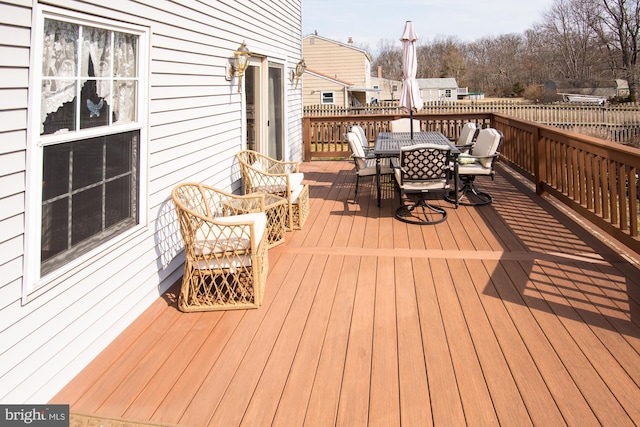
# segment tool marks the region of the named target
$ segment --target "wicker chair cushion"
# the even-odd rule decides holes
[[[257,171],[264,172],[264,169],[260,160],[256,160],[255,162],[251,164],[251,167],[255,168]]]
[[[292,190],[291,197],[291,203],[294,204],[298,204],[298,199],[300,195],[303,191],[305,187],[305,186],[300,183]]]
[[[253,187],[253,192],[278,193],[286,192],[287,188],[286,175],[270,177],[269,176],[268,185],[260,185],[264,180],[260,172],[256,171],[251,168],[248,168],[248,172],[252,183],[258,183],[259,185]],[[304,173],[289,173],[289,181],[292,193],[303,187],[302,182],[304,179]]]
[[[248,227],[242,227],[242,232],[238,234],[238,227],[206,223],[196,231],[194,241],[194,250],[196,255],[224,254],[226,252],[230,252],[243,251],[251,248],[251,241]],[[247,223],[253,223],[255,235],[256,243],[260,242],[267,228],[267,216],[262,212],[253,213],[223,217],[217,217],[215,220],[219,223],[225,223],[234,224],[238,222]],[[230,257],[223,257],[217,261],[219,267],[224,267],[244,265],[250,265],[250,256],[239,256],[235,255]],[[198,268],[211,268],[211,265],[207,266],[203,260]]]

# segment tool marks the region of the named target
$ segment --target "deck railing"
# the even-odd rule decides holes
[[[503,132],[505,137],[501,150],[501,160],[513,167],[534,183],[539,195],[550,194],[636,252],[640,253],[639,223],[640,217],[640,185],[638,176],[640,172],[640,149],[623,145],[502,114],[491,113],[475,114],[421,114],[414,114],[414,118],[421,120],[421,130],[442,131],[447,137],[456,137],[464,123],[472,121],[483,127],[493,127]],[[368,140],[372,146],[378,133],[389,130],[390,121],[401,116],[378,114],[374,115],[334,116],[313,116],[304,118],[304,132],[305,160],[347,158],[351,154],[344,140],[344,134],[352,124],[360,124],[364,129]]]
[[[611,141],[640,145],[640,104],[608,104],[603,106],[588,104],[573,103],[531,104],[513,101],[496,101],[477,103],[447,102],[427,102],[418,113],[425,114],[472,114],[493,113],[504,114],[521,119],[549,125],[584,134],[598,137]],[[403,114],[399,108],[397,102],[382,102],[380,103],[347,108],[333,105],[325,105],[305,106],[304,111],[304,116],[326,116],[381,115],[396,115]]]

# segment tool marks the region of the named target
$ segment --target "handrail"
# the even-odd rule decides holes
[[[441,131],[449,137],[456,137],[464,123],[472,121],[482,127],[490,126],[502,131],[505,137],[501,149],[501,160],[520,172],[534,183],[537,193],[541,195],[549,194],[587,219],[636,252],[640,253],[639,223],[640,219],[640,149],[623,145],[498,113],[452,114],[421,114],[414,114],[414,118],[421,121],[421,130]],[[343,135],[351,125],[358,124],[364,128],[368,141],[373,144],[379,131],[388,131],[390,121],[404,116],[396,114],[378,114],[372,115],[308,116],[304,118],[303,135],[306,162],[313,159],[346,158],[351,154]]]
[[[310,161],[315,158],[344,158],[349,157],[351,153],[344,137],[350,126],[357,124],[363,128],[368,141],[371,145],[376,139],[378,132],[390,132],[390,121],[407,116],[400,114],[372,114],[368,115],[358,114],[360,115],[304,116],[303,123],[304,161]],[[469,121],[474,121],[480,128],[489,126],[491,118],[491,113],[463,114],[431,114],[417,113],[412,116],[421,121],[421,131],[439,131],[450,137],[454,138],[458,136],[459,131],[463,124]]]
[[[505,136],[500,158],[534,182],[537,193],[551,195],[640,254],[639,224],[640,186],[639,178],[640,168],[640,149],[548,126],[522,120],[499,114],[493,114],[493,126],[502,131]]]

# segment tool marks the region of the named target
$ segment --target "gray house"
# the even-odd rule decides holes
[[[455,78],[422,78],[417,79],[423,100],[424,103],[437,101],[448,102],[457,102],[458,98],[458,85]]]
[[[627,81],[622,79],[602,80],[596,80],[561,79],[547,81],[544,86],[545,92],[545,102],[563,101],[568,102],[578,102],[601,103],[616,97],[625,97],[629,95],[629,89]]]

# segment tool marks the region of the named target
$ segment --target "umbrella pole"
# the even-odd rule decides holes
[[[413,109],[410,109],[410,138],[412,141],[414,136],[413,123]]]

